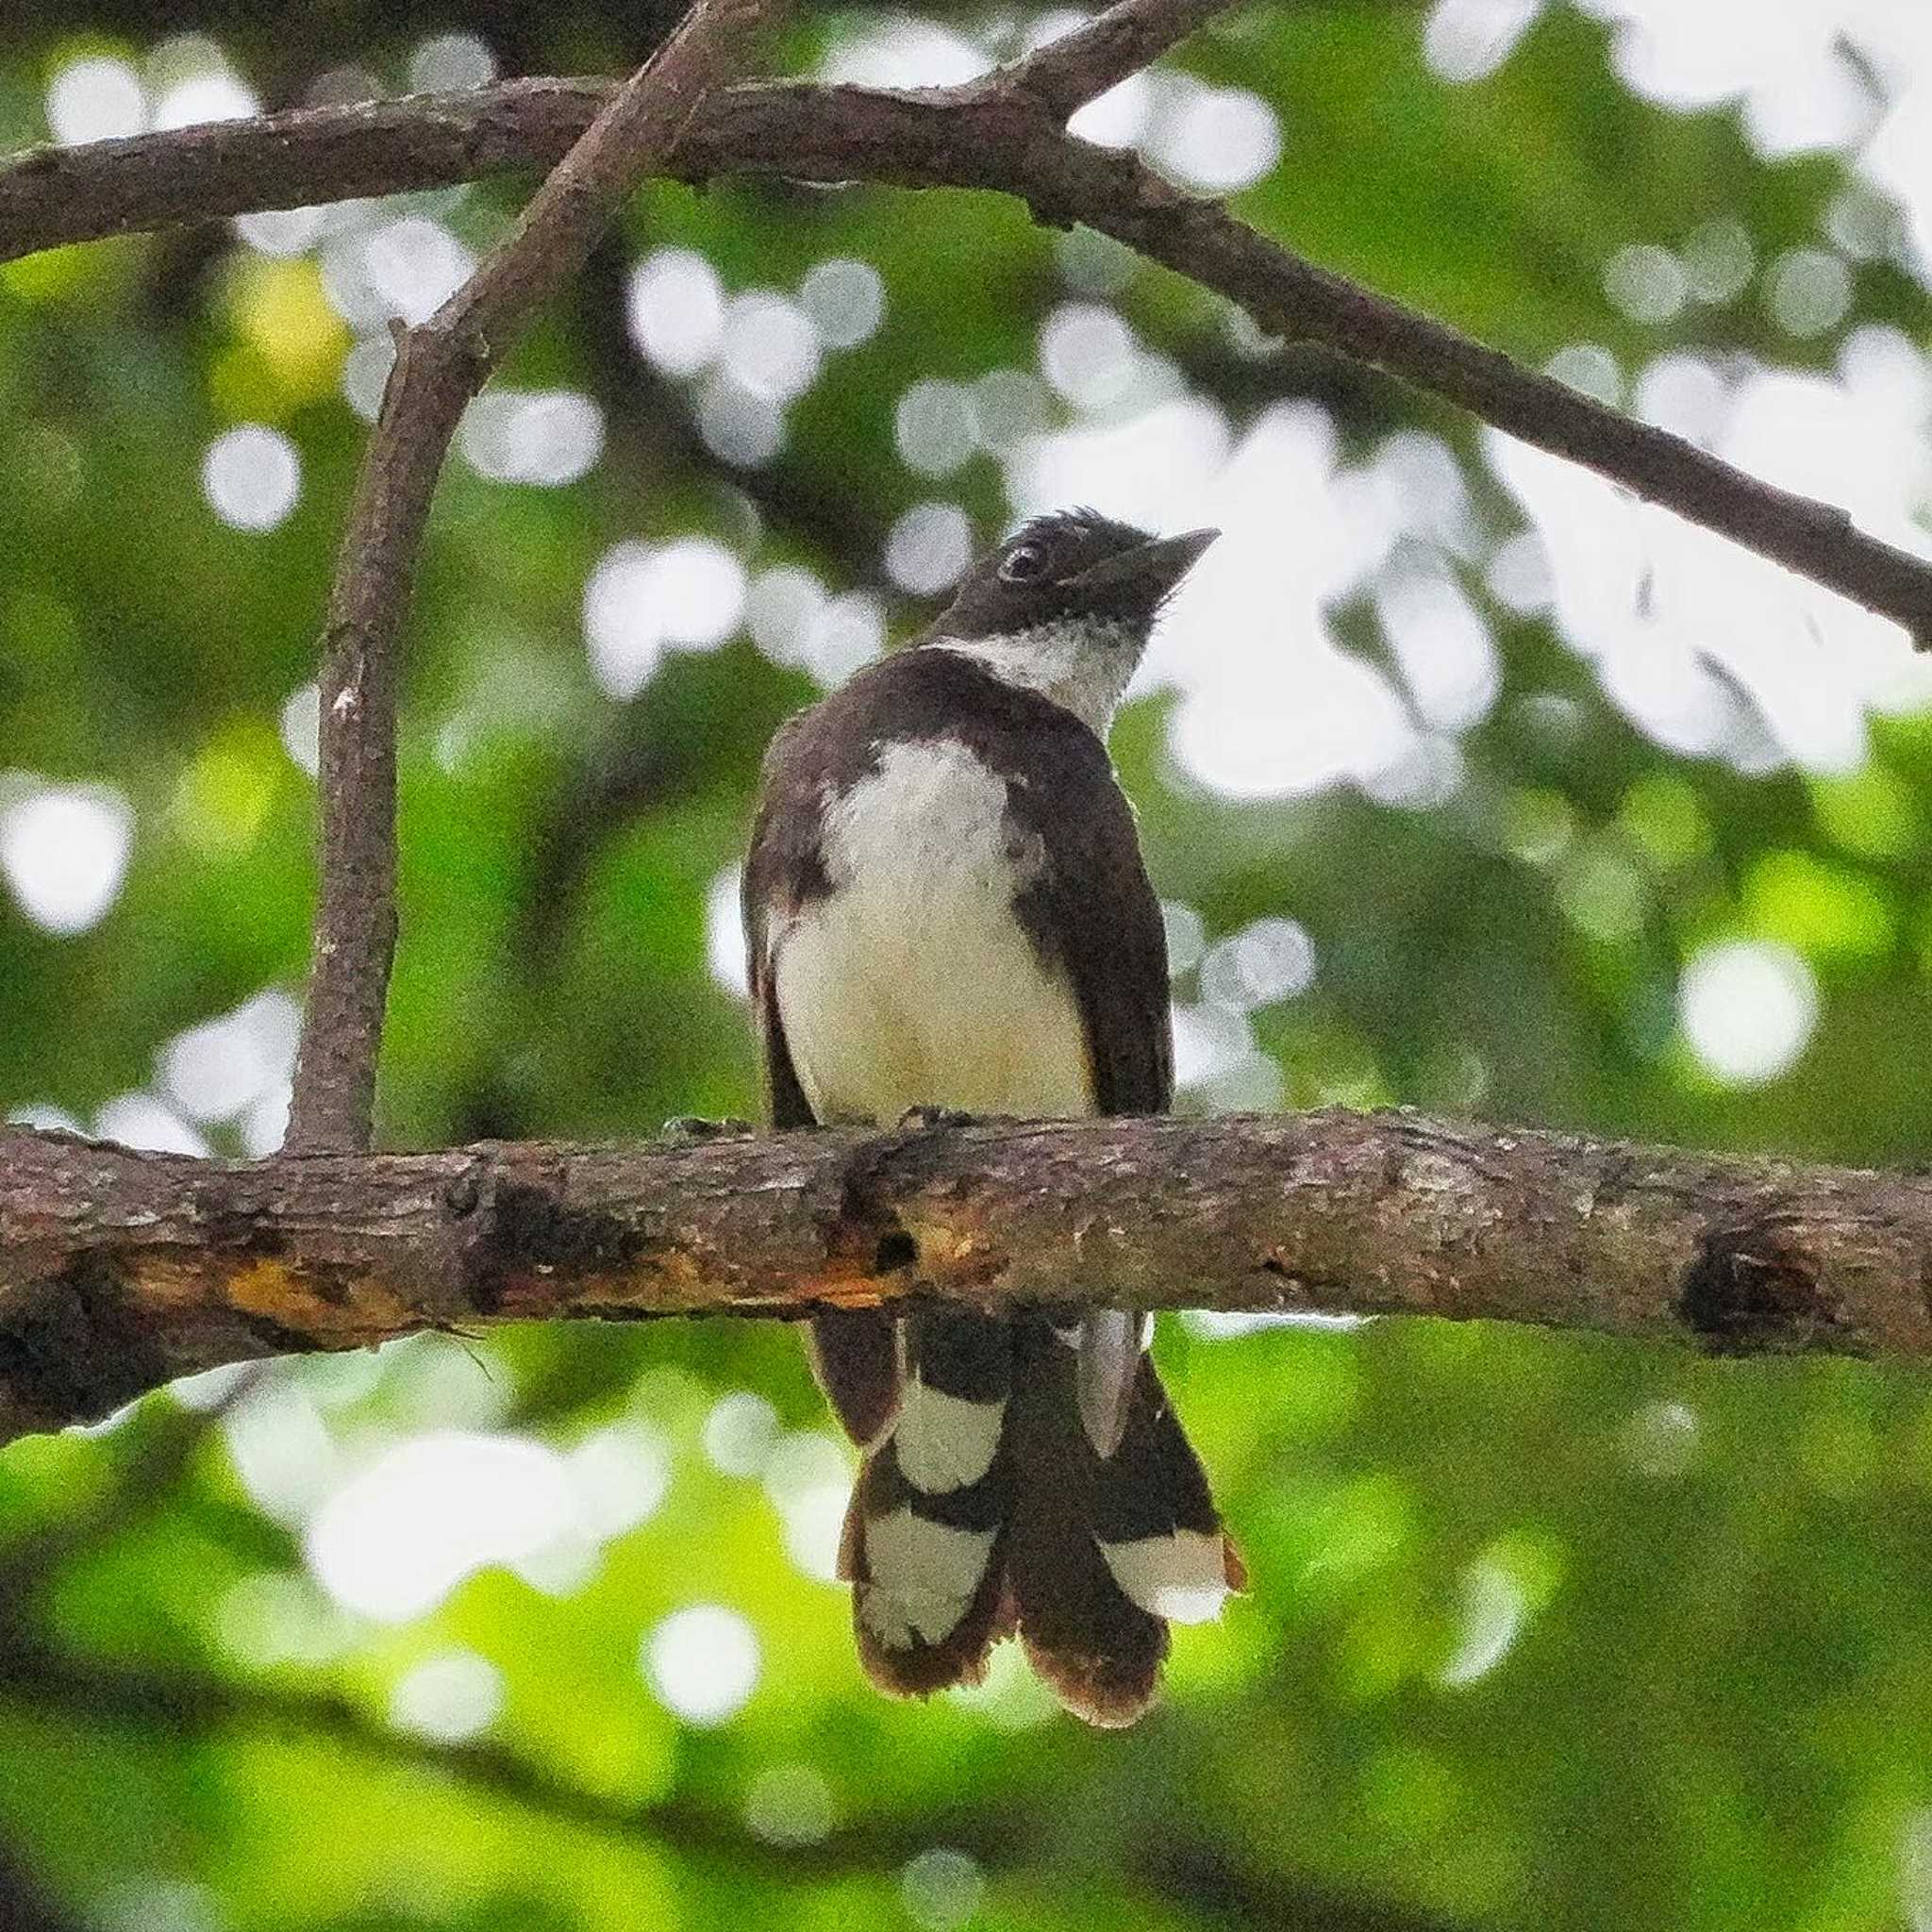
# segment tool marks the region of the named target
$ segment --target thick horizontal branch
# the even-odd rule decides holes
[[[539,1318],[625,1318],[716,1313],[779,1317],[933,1293],[994,1310],[1043,1305],[1418,1314],[1533,1323],[1724,1349],[1932,1356],[1932,1177],[1737,1159],[1382,1113],[1015,1123],[685,1139],[638,1146],[491,1144],[428,1154],[320,1156],[233,1164],[128,1151],[63,1135],[0,1129],[0,1439],[99,1414],[174,1376],[262,1355],[359,1347],[422,1329]]]
[[[907,187],[983,188],[1020,196],[1043,222],[1091,225],[1232,300],[1272,333],[1323,344],[1445,399],[1521,439],[1592,469],[1831,588],[1932,641],[1932,565],[1857,529],[1842,510],[1773,488],[1668,432],[1628,419],[1443,325],[1318,267],[1233,218],[1221,205],[1182,195],[1134,158],[1074,141],[1058,123],[1058,107],[1140,45],[1124,26],[1110,42],[1112,8],[1071,49],[1058,42],[1019,66],[952,90],[897,92],[792,82],[734,87],[705,101],[675,147],[670,172],[692,182],[734,172],[827,183],[868,180]],[[600,83],[534,80],[445,95],[290,113],[66,149],[36,149],[0,171],[0,259],[65,242],[253,210],[445,185],[505,169],[552,164],[587,127],[609,92]],[[1133,15],[1132,35],[1193,15],[1213,9],[1180,6]]]

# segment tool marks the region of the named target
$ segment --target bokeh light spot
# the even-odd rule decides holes
[[[659,549],[630,540],[613,546],[597,564],[587,582],[584,600],[584,625],[594,676],[610,695],[625,700],[644,687],[666,647],[711,648],[734,633],[742,618],[746,592],[746,575],[736,554],[709,538],[681,538]]]
[[[1520,1583],[1501,1566],[1491,1561],[1479,1561],[1471,1565],[1462,1577],[1462,1629],[1457,1649],[1439,1674],[1441,1683],[1457,1688],[1484,1677],[1503,1660],[1520,1634],[1529,1605]]]
[[[1764,1084],[1787,1073],[1806,1050],[1816,1023],[1818,1001],[1815,980],[1802,957],[1785,944],[1757,941],[1728,941],[1712,944],[1694,955],[1685,967],[1680,982],[1680,1014],[1685,1035],[1698,1060],[1714,1078],[1726,1085],[1747,1087]]]
[[[909,386],[896,405],[894,420],[895,441],[901,458],[908,468],[922,475],[940,476],[959,468],[974,452],[974,425],[966,391],[959,384],[935,379],[923,379]]]
[[[591,468],[603,450],[604,412],[591,397],[571,390],[522,391],[505,389],[487,391],[469,406],[460,427],[459,445],[465,458],[483,475],[505,482],[557,488],[576,481]]]
[[[978,1863],[967,1854],[948,1847],[932,1847],[909,1859],[901,1873],[901,1896],[908,1915],[923,1932],[958,1932],[977,1912],[984,1893],[984,1881]]]
[[[163,88],[156,99],[150,123],[155,131],[248,118],[260,111],[260,101],[254,92],[222,61],[196,72],[185,73]]]
[[[544,1443],[521,1436],[444,1430],[415,1437],[387,1451],[325,1502],[308,1527],[305,1547],[309,1569],[328,1593],[345,1607],[382,1623],[403,1623],[428,1612],[466,1577],[487,1567],[503,1564],[541,1577],[553,1557],[581,1551],[587,1533],[578,1494],[563,1457]]]
[[[503,1675],[497,1667],[473,1650],[458,1648],[439,1652],[413,1666],[391,1687],[389,1717],[393,1726],[444,1743],[459,1743],[486,1732],[500,1712],[505,1693]]]
[[[724,338],[724,300],[718,275],[705,257],[684,248],[663,248],[653,253],[634,268],[627,288],[626,318],[632,338],[641,353],[668,375],[691,375],[705,369],[717,356]]]
[[[1772,265],[1764,294],[1774,320],[1787,334],[1799,339],[1814,338],[1833,328],[1843,319],[1852,298],[1851,271],[1838,255],[1820,249],[1792,249],[1779,256]]]
[[[724,368],[737,385],[751,395],[775,403],[787,402],[808,389],[817,378],[823,358],[819,332],[808,312],[796,303],[772,291],[754,290],[733,297],[726,307],[721,353]]]
[[[410,56],[408,81],[411,92],[434,92],[468,89],[486,85],[496,76],[496,59],[487,43],[471,32],[447,32],[429,37],[419,43]]]
[[[118,897],[126,870],[134,828],[134,813],[122,792],[110,787],[34,786],[30,780],[9,798],[10,787],[0,781],[0,871],[23,913],[41,929],[65,938],[88,931],[104,918]]]
[[[1487,76],[1502,65],[1541,10],[1542,0],[1438,0],[1424,27],[1424,49],[1428,67],[1442,80],[1455,84],[1466,83]]]
[[[49,132],[56,142],[66,145],[131,136],[145,131],[149,121],[148,96],[140,77],[126,62],[112,58],[97,57],[73,61],[56,73],[47,91],[45,109]]]
[[[261,424],[246,424],[223,433],[208,445],[202,462],[203,493],[218,517],[232,528],[264,533],[278,526],[292,511],[301,494],[302,472],[299,455],[291,440],[280,431]]]
[[[1245,89],[1208,87],[1183,75],[1168,75],[1164,96],[1146,142],[1153,160],[1185,185],[1206,193],[1231,193],[1254,185],[1274,168],[1281,154],[1281,128],[1274,109],[1260,96]]]
[[[701,1436],[707,1458],[723,1474],[751,1478],[761,1474],[777,1436],[778,1419],[773,1406],[763,1397],[747,1391],[733,1391],[721,1397],[708,1411]]]
[[[642,1668],[653,1691],[667,1708],[690,1725],[707,1729],[725,1723],[741,1710],[756,1690],[761,1665],[759,1644],[751,1624],[738,1611],[713,1604],[695,1604],[668,1615],[647,1635],[642,1647]]]
[[[868,263],[845,258],[830,258],[815,265],[800,283],[798,305],[812,324],[825,347],[847,350],[866,341],[881,325],[885,308],[885,288],[878,272]]]
[[[161,1086],[185,1116],[204,1124],[233,1119],[289,1078],[294,1064],[301,1011],[290,994],[272,987],[225,1015],[182,1030],[166,1044],[159,1057]]]
[[[475,254],[444,224],[422,215],[407,215],[375,229],[361,243],[361,264],[369,284],[393,315],[412,325],[426,321],[475,272]]]
[[[950,502],[918,505],[896,520],[887,541],[885,560],[887,575],[902,589],[914,596],[932,596],[949,588],[961,577],[972,558],[973,530],[964,511]]]
[[[706,384],[700,397],[697,415],[700,435],[708,449],[725,462],[741,469],[757,469],[772,461],[784,448],[786,430],[783,404],[771,396],[754,392],[722,372]]]

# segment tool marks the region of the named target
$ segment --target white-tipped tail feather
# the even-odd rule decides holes
[[[1156,1617],[1180,1624],[1203,1623],[1216,1618],[1231,1591],[1228,1580],[1225,1536],[1219,1530],[1208,1532],[1177,1527],[1167,1533],[1117,1543],[1101,1542],[1100,1551],[1116,1584],[1131,1601]]]
[[[987,1473],[999,1447],[1006,1406],[1004,1399],[975,1400],[951,1394],[914,1375],[904,1384],[893,1441],[900,1474],[917,1490],[927,1494],[943,1494],[979,1481]]]
[[[915,1641],[937,1645],[954,1631],[979,1591],[996,1533],[961,1529],[925,1519],[908,1506],[865,1524],[865,1552],[872,1581],[859,1593],[858,1615],[864,1626],[883,1644],[894,1649],[908,1648]]]
[[[958,1311],[921,1310],[906,1322],[895,1421],[868,1452],[849,1513],[840,1572],[853,1582],[859,1654],[874,1681],[899,1694],[919,1695],[982,1676],[990,1644],[1016,1629],[1034,1665],[1067,1707],[1094,1724],[1128,1724],[1153,1701],[1170,1624],[1208,1621],[1242,1581],[1201,1469],[1141,1347],[1144,1330],[1138,1316],[1106,1314],[1082,1324],[1076,1345],[1039,1319],[1008,1322]]]

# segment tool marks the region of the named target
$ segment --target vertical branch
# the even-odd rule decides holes
[[[364,1149],[370,1144],[378,1052],[396,934],[396,729],[401,633],[436,478],[466,406],[498,366],[542,297],[582,266],[599,232],[633,184],[665,161],[704,94],[735,74],[750,31],[778,11],[779,0],[699,0],[677,29],[609,102],[533,196],[509,234],[428,322],[398,334],[397,356],[342,539],[325,626],[320,708],[321,881],[310,972],[286,1147],[294,1153]]]

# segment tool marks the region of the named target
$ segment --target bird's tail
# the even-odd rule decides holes
[[[912,1315],[900,1324],[898,1403],[868,1448],[846,1519],[840,1574],[853,1584],[858,1653],[873,1681],[893,1694],[917,1695],[982,1678],[991,1644],[1016,1631],[1035,1669],[1070,1711],[1098,1725],[1131,1724],[1152,1702],[1171,1623],[1207,1620],[1242,1581],[1239,1557],[1224,1531],[1204,1473],[1136,1336],[1109,1371],[1124,1318],[1101,1316],[1066,1330],[1034,1317],[1009,1321],[947,1311]],[[828,1338],[818,1336],[824,1378]],[[1110,1402],[1093,1384],[1115,1382]]]

